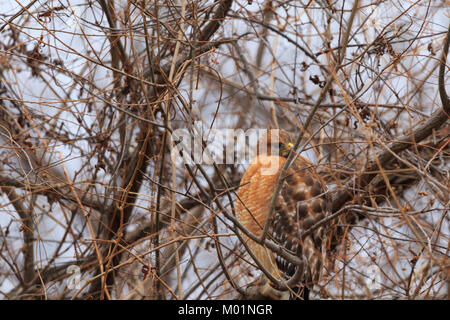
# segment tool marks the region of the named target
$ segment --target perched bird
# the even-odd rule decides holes
[[[302,234],[315,224],[329,215],[329,199],[326,192],[327,188],[321,177],[316,173],[312,164],[301,156],[297,156],[288,171],[279,193],[266,237],[303,261],[303,269],[300,278],[288,295],[282,294],[277,296],[304,299],[308,299],[309,290],[320,281],[326,250],[326,226],[321,226],[302,239]],[[259,145],[267,144],[267,153],[258,151],[257,155],[250,164],[243,176],[237,194],[235,207],[238,220],[246,229],[257,237],[261,237],[266,223],[279,175],[293,145],[292,137],[285,131],[270,130],[259,140],[264,139]],[[278,280],[285,281],[292,277],[299,266],[294,264],[262,245],[252,240],[243,233],[243,239],[263,267]],[[263,294],[268,297],[278,290],[272,289],[270,281],[264,281]]]

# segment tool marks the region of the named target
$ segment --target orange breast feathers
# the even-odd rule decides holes
[[[236,212],[238,220],[251,232],[257,236],[261,236],[265,224],[277,181],[282,167],[287,159],[278,156],[264,155],[256,157],[244,174],[241,180],[236,207]]]
[[[307,262],[307,266],[304,277],[299,281],[308,286],[318,282],[321,274],[326,242],[326,236],[325,228],[321,226],[315,229],[302,240],[301,233],[320,221],[329,214],[326,184],[315,171],[313,164],[298,155],[289,170],[283,183],[275,205],[273,219],[269,228],[267,238],[291,252],[298,255]],[[236,214],[239,221],[246,229],[257,237],[262,235],[281,170],[287,159],[281,156],[267,155],[258,155],[252,162],[242,177],[236,200]],[[278,279],[287,278],[293,275],[297,267],[290,262],[242,234],[243,239],[263,267]]]

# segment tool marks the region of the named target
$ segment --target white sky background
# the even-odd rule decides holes
[[[32,50],[41,36],[50,45],[41,47],[40,53],[59,60],[73,73],[82,75],[104,90],[112,89],[112,72],[98,65],[93,70],[81,55],[93,50],[101,53],[101,58],[109,62],[108,50],[109,42],[99,29],[85,23],[99,18],[98,13],[79,5],[85,2],[80,0],[71,0],[70,4],[77,18],[65,11],[58,12],[55,18],[46,21],[32,20],[26,23],[27,29],[22,29],[21,40],[25,42],[27,50]],[[13,60],[16,64],[9,70],[4,71],[11,81],[10,85],[20,94],[20,99],[27,101],[27,107],[34,109],[38,114],[59,115],[58,124],[64,123],[64,127],[75,134],[79,130],[77,121],[73,116],[73,111],[77,110],[86,124],[95,126],[96,119],[95,112],[89,113],[85,104],[78,99],[80,88],[68,77],[57,75],[57,82],[48,87],[40,78],[32,77],[29,68],[18,71],[22,66],[19,60]],[[270,89],[270,74],[258,74],[258,84],[262,94],[291,97],[290,89],[293,83],[316,100],[321,89],[309,81],[303,82],[298,71],[302,62],[309,61],[304,54],[283,38],[270,31],[266,41],[273,46],[277,42],[275,56],[279,66],[274,70],[275,80],[273,94]],[[415,89],[410,80],[411,75],[389,70],[382,74],[392,74],[384,82],[376,78],[376,74],[391,62],[390,55],[384,55],[378,59],[372,55],[367,57],[366,64],[374,70],[366,69],[360,73],[365,84],[361,101],[390,104],[400,104],[393,91],[401,96]],[[423,1],[385,29],[392,34],[408,29],[400,38],[408,39],[417,32],[419,27],[423,27],[422,35],[442,34],[430,38],[438,57],[449,19],[449,10],[435,10],[433,0],[426,19],[428,1]],[[369,6],[361,10],[355,25],[374,10],[378,10],[362,27],[366,32],[350,42],[347,52],[349,59],[356,50],[351,45],[371,42],[382,28],[395,17],[412,5],[411,1],[390,1],[378,6]],[[36,261],[42,258],[43,264],[52,255],[65,227],[47,218],[41,220],[37,217],[39,235],[44,239],[36,250]],[[196,116],[204,122],[205,128],[210,125],[219,100],[216,84],[209,83],[205,78],[200,84],[200,89],[193,93],[202,112]],[[314,29],[310,24],[306,24],[309,20],[304,11],[299,8],[289,14],[302,17],[299,23],[286,26],[286,34],[300,43],[291,30],[301,31],[311,52],[316,53],[323,49]],[[423,69],[423,74],[430,71],[435,62],[428,50],[429,40],[425,38],[414,43],[416,54],[405,58],[401,62],[410,67],[411,74]],[[411,102],[410,107],[428,116],[441,105],[437,91],[437,70],[426,86],[425,95]],[[65,167],[71,177],[85,164],[86,158],[81,156],[77,150],[67,146],[52,146],[56,153],[48,156],[50,163],[62,159]],[[216,68],[223,78],[252,86],[247,78],[242,79],[244,72],[237,72],[234,61],[225,57],[230,51],[230,46],[221,46],[214,55],[219,63]],[[233,128],[238,120],[238,116],[232,114],[233,97],[224,96],[221,101],[231,101],[227,108],[221,108],[215,124],[215,128]],[[223,28],[226,38],[261,29],[256,24],[251,27],[244,21],[228,20]],[[20,9],[19,1],[0,0],[0,26]],[[18,221],[11,206],[1,206],[8,201],[3,195],[0,200],[0,228],[5,228],[13,221]],[[249,62],[253,63],[259,42],[242,40],[239,44]],[[262,1],[253,1],[252,6],[245,0],[235,2],[233,10],[243,7],[242,14],[260,10]],[[418,198],[416,188],[412,188],[406,195],[418,209],[425,208],[429,203]],[[28,10],[37,18],[36,9],[41,5],[53,7],[62,5],[67,6],[68,1],[40,1]],[[372,234],[366,230],[356,228],[353,232],[361,243],[370,243]],[[203,250],[205,265],[200,266],[206,269],[217,261],[214,250]],[[362,252],[349,266],[354,267],[361,263],[368,264],[370,253]],[[312,10],[313,20],[321,29],[325,20],[321,10]],[[69,243],[68,249],[55,264],[61,263],[74,258],[74,252]],[[335,35],[331,47],[337,46],[339,21],[334,21],[330,32]],[[0,287],[1,291],[7,292],[16,284],[4,279]],[[186,288],[198,281],[192,271],[184,284]],[[394,51],[399,52],[408,48],[409,42],[394,44]],[[266,49],[263,61],[263,69],[272,62],[272,57]],[[71,109],[67,111],[61,109],[60,99],[70,100]],[[189,101],[189,85],[187,79],[180,89]],[[324,80],[318,67],[312,66],[307,70],[311,75],[318,74]],[[144,50],[144,42],[140,39],[133,42],[138,51]],[[145,208],[151,199],[143,195],[138,204]],[[260,114],[250,114],[257,126],[264,117]],[[64,221],[63,213],[53,210],[52,214],[56,220]],[[253,102],[268,110],[270,102],[258,100]],[[11,234],[18,234],[19,222],[10,226]],[[22,245],[22,239],[13,242],[18,253]],[[437,219],[443,211],[436,211],[429,219]],[[348,74],[355,75],[352,63],[346,70]],[[314,152],[301,154],[315,161]],[[361,84],[353,80],[354,92],[361,91],[356,87]],[[375,240],[372,252],[378,250],[379,242]],[[405,276],[409,271],[409,264],[404,261]],[[351,10],[352,1],[346,1],[345,8]],[[80,34],[82,29],[87,35],[89,42]],[[90,143],[87,138],[83,143],[87,150]],[[353,250],[357,251],[361,248],[355,241]],[[225,239],[225,243],[233,244],[234,239]],[[98,98],[98,108],[102,108],[103,102]],[[411,115],[404,113],[403,120],[409,119]],[[145,212],[139,212],[136,216],[145,216]],[[422,182],[417,189],[426,188]],[[324,54],[318,58],[324,63]],[[448,223],[444,233],[449,234]],[[409,128],[409,124],[405,121],[404,128]],[[105,184],[111,177],[104,177]],[[432,207],[439,208],[437,201]],[[380,255],[380,266],[384,263]],[[297,70],[294,78],[293,67]],[[16,23],[23,22],[21,17]],[[86,178],[81,174],[78,179]],[[90,164],[95,165],[94,158]],[[385,266],[388,273],[390,267]],[[3,32],[9,32],[7,27]],[[70,91],[70,97],[65,96]]]

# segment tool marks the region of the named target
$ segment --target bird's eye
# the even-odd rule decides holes
[[[289,155],[290,149],[291,149],[293,145],[289,143],[287,144],[283,143],[279,143],[279,155],[283,157],[287,157]]]

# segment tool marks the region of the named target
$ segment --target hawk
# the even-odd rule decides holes
[[[266,237],[292,254],[297,256],[304,262],[300,279],[290,294],[290,298],[308,299],[309,290],[320,281],[326,250],[326,231],[324,226],[315,229],[302,239],[302,234],[312,226],[329,215],[329,202],[326,185],[320,175],[316,173],[312,164],[303,157],[297,155],[290,167],[284,180],[277,200]],[[262,235],[279,176],[292,146],[289,134],[283,131],[275,130],[270,130],[260,140],[257,154],[242,177],[236,200],[236,214],[239,221],[247,230],[258,237]],[[243,239],[256,258],[267,271],[278,280],[285,281],[294,275],[298,266],[242,234]],[[263,294],[269,298],[273,291],[269,281],[265,281]],[[260,146],[267,143],[267,153],[260,151]],[[272,152],[274,148],[280,152]]]

